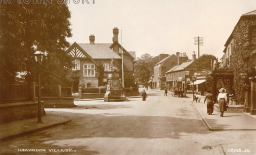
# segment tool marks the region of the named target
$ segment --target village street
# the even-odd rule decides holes
[[[190,155],[194,154],[198,155],[241,154],[230,150],[239,149],[248,149],[252,152],[243,154],[252,154],[256,153],[253,149],[255,145],[256,135],[256,131],[208,131],[200,116],[191,102],[191,98],[185,98],[171,97],[170,92],[166,98],[162,92],[154,90],[147,90],[148,96],[147,101],[142,102],[140,98],[131,98],[125,102],[104,102],[101,100],[75,101],[77,107],[64,109],[46,109],[47,115],[56,115],[66,117],[72,119],[69,123],[29,135],[3,142],[0,145],[0,154],[19,154],[18,149],[45,149],[46,151],[38,152],[38,154],[55,154],[53,155],[63,154],[59,151],[70,151],[66,154],[86,154],[91,155],[95,154],[112,155],[166,155],[170,154],[181,155]],[[37,154],[34,152],[19,152],[22,154]],[[203,104],[202,102],[197,104]]]

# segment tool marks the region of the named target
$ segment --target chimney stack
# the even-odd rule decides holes
[[[180,53],[178,52],[176,52],[177,59],[178,61],[177,60],[178,65],[180,65],[179,62],[179,57]]]
[[[96,44],[94,43],[95,39],[95,36],[93,35],[91,35],[89,36],[90,44]]]
[[[196,59],[196,55],[194,50],[192,56],[192,61],[195,61]]]
[[[118,43],[118,36],[119,30],[116,26],[113,30],[113,43],[117,41]]]

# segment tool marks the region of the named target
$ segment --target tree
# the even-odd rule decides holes
[[[136,82],[140,82],[144,84],[142,85],[147,85],[147,81],[148,82],[150,78],[153,73],[154,69],[154,65],[155,63],[152,56],[149,54],[146,53],[142,55],[140,59],[139,57],[135,64],[135,69],[134,71],[136,80],[138,81]]]
[[[66,41],[66,37],[71,37],[70,21],[69,23],[70,13],[67,4],[58,4],[57,1],[53,1],[52,4],[32,4],[34,3],[24,4],[23,2],[9,5],[6,4],[0,5],[0,28],[1,26],[0,35],[1,42],[0,43],[0,71],[1,81],[9,82],[13,82],[17,71],[27,71],[28,74],[35,75],[37,71],[37,66],[34,57],[34,52],[37,50],[43,51],[48,51],[49,53],[47,60],[43,62],[41,73],[43,74],[42,81],[49,84],[55,83],[57,81],[64,82],[66,77],[70,77],[70,69],[71,59],[66,56],[65,48],[69,47],[69,43]]]

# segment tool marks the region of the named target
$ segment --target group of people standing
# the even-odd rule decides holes
[[[225,110],[226,112],[227,108],[227,94],[225,89],[223,88],[222,87],[219,91],[218,97],[217,98],[217,102],[219,105],[220,113],[220,117],[223,117],[224,113]],[[210,90],[209,90],[205,97],[204,104],[206,100],[207,102],[207,111],[208,115],[211,115],[213,113],[213,109],[214,103],[212,94]]]

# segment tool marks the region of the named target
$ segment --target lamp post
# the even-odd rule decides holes
[[[192,89],[193,94],[192,101],[194,100],[194,82],[196,81],[196,77],[194,76],[192,76],[191,81],[193,82]]]
[[[42,122],[41,109],[41,98],[40,83],[40,64],[43,60],[43,57],[44,53],[40,51],[36,51],[34,54],[35,58],[35,60],[38,64],[38,122],[36,123],[44,123]]]

